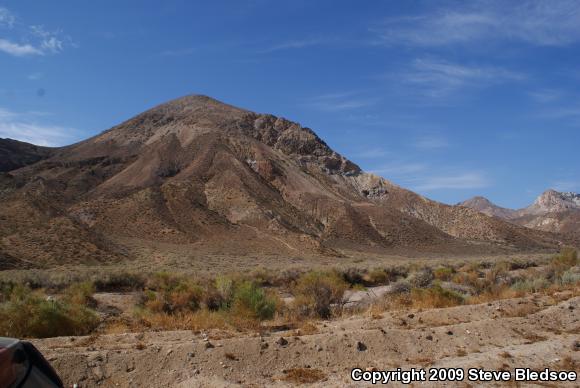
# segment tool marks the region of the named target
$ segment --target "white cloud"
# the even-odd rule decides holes
[[[15,16],[7,9],[3,7],[0,7],[0,26],[4,26],[10,28],[12,28],[16,20]]]
[[[577,0],[565,0],[553,1],[533,0],[508,2],[499,0],[482,0],[474,2],[453,3],[453,6],[441,7],[432,12],[413,17],[392,18],[387,20],[379,26],[372,29],[378,36],[380,43],[390,45],[435,46],[442,46],[458,44],[470,44],[474,42],[487,42],[495,40],[504,40],[523,41],[534,45],[551,46],[559,46],[571,44],[580,41],[580,8]]]
[[[345,93],[337,93],[321,95],[307,98],[303,104],[307,107],[323,111],[332,112],[338,111],[353,110],[370,106],[375,105],[378,99],[372,98],[363,98],[358,96],[357,93],[351,92]]]
[[[50,31],[41,25],[32,25],[28,26],[19,21],[5,8],[0,8],[0,27],[2,27],[2,34],[4,35],[0,40],[0,51],[16,57],[55,54],[62,52],[66,45],[73,45],[70,37],[62,35],[61,31]]]
[[[15,43],[5,39],[0,39],[0,51],[1,51],[14,56],[40,55],[43,54],[42,50],[29,44],[21,44]]]
[[[10,138],[23,141],[42,146],[59,146],[69,144],[77,139],[78,133],[73,129],[60,126],[43,124],[36,121],[38,114],[33,112],[25,114],[17,113],[6,109],[0,108],[0,137]]]
[[[64,40],[60,36],[60,32],[56,31],[52,32],[45,29],[44,26],[38,25],[29,26],[32,33],[40,39],[39,47],[43,53],[58,53],[62,51],[64,47]]]
[[[465,172],[463,173],[426,177],[413,186],[416,190],[429,191],[445,189],[471,189],[488,187],[490,183],[486,176],[480,172]]]

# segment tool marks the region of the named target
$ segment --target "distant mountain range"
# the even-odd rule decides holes
[[[458,204],[481,212],[485,214],[512,222],[516,224],[540,230],[569,234],[580,234],[580,194],[572,192],[560,192],[550,189],[541,194],[532,204],[525,208],[516,210],[500,207],[483,197],[475,197]]]
[[[362,171],[356,164],[334,151],[310,129],[283,118],[251,112],[225,104],[205,96],[192,95],[157,106],[94,137],[66,147],[49,149],[0,138],[2,165],[0,176],[0,268],[52,266],[66,264],[90,264],[148,256],[161,260],[178,255],[205,259],[209,255],[231,256],[270,255],[299,257],[309,255],[339,256],[350,252],[413,255],[429,253],[462,255],[476,253],[539,251],[555,251],[560,244],[571,242],[568,236],[526,228],[463,206],[450,206],[430,200],[379,177]]]

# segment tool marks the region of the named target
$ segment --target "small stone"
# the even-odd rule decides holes
[[[574,341],[573,342],[571,347],[573,351],[579,351],[580,349],[580,341],[576,340]]]
[[[450,330],[446,332],[446,334],[451,336],[451,335],[455,334]]]
[[[289,343],[288,342],[284,337],[280,337],[276,342],[276,343],[281,346],[285,346]]]
[[[208,349],[214,348],[214,345],[210,342],[208,340],[205,344],[205,348]]]
[[[269,344],[267,343],[262,343],[260,346],[261,349],[263,350],[268,348],[269,346]]]
[[[411,319],[413,319],[415,315],[411,313],[412,314],[408,314],[408,318]]]
[[[433,336],[431,335],[427,335],[426,338],[427,340],[432,341],[433,340]]]
[[[367,367],[366,370],[368,372],[374,372],[378,371],[378,368],[374,367]]]
[[[357,350],[361,352],[367,350],[367,346],[363,343],[359,341],[357,341],[356,346]]]

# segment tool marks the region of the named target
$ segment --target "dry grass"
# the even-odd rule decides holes
[[[318,334],[319,330],[318,328],[315,324],[305,321],[307,322],[302,322],[300,326],[294,330],[293,335],[297,336]]]
[[[290,382],[297,384],[310,384],[318,382],[323,380],[326,378],[326,374],[322,371],[318,369],[308,368],[294,368],[283,371],[285,375],[282,380]]]
[[[173,314],[163,313],[142,313],[138,314],[138,325],[141,329],[158,330],[193,330],[197,331],[214,329],[242,331],[257,331],[260,327],[260,322],[255,320],[228,314],[221,311],[216,312],[205,310],[200,310],[195,312],[189,312]]]

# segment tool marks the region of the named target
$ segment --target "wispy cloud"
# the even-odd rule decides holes
[[[580,180],[568,180],[564,181],[557,181],[552,183],[551,186],[554,189],[558,191],[576,191],[576,192],[580,191]]]
[[[384,177],[397,183],[416,191],[428,192],[432,191],[441,190],[476,189],[490,186],[491,182],[487,175],[484,171],[446,166],[438,166],[424,161],[408,160],[400,159],[377,165],[375,168],[370,169],[370,172]]]
[[[471,189],[488,187],[490,183],[487,177],[482,172],[465,172],[456,174],[434,176],[426,177],[412,187],[417,190],[428,191],[447,189]]]
[[[473,2],[457,3],[437,8],[431,12],[417,16],[386,19],[381,25],[371,28],[377,35],[379,43],[389,45],[434,46],[442,46],[499,40],[523,41],[530,44],[546,46],[563,46],[580,41],[580,8],[577,0],[566,0],[554,1],[532,0],[512,2],[497,0],[482,0]]]
[[[21,113],[17,113],[6,109],[0,108],[0,137],[6,137],[31,143],[44,146],[58,146],[68,144],[76,140],[78,136],[78,132],[73,129],[60,126],[43,124],[38,122],[38,117],[46,115],[44,113],[40,114],[35,112]]]
[[[554,89],[542,89],[538,90],[532,91],[528,93],[531,98],[536,101],[542,103],[549,103],[558,100],[562,98],[564,94],[562,91]]]
[[[498,67],[478,65],[480,66],[459,64],[439,59],[431,58],[414,59],[409,69],[395,74],[390,74],[385,77],[390,80],[402,83],[409,90],[413,93],[417,93],[421,96],[439,98],[448,96],[453,93],[468,87],[484,87],[499,84],[504,82],[517,81],[525,79],[525,75]],[[409,89],[410,85],[415,89]]]
[[[41,79],[44,77],[44,74],[40,72],[36,72],[36,73],[29,74],[27,77],[27,79],[33,81]]]
[[[436,149],[445,148],[449,146],[449,142],[445,139],[441,137],[437,136],[424,136],[417,139],[413,144],[414,147],[421,149]]]
[[[172,57],[187,56],[192,54],[197,51],[196,50],[195,48],[191,47],[187,48],[176,49],[166,50],[160,53],[161,56],[168,56]]]
[[[405,178],[405,180],[408,178],[409,174],[413,174],[426,171],[428,167],[425,163],[405,162],[395,162],[391,163],[385,164],[371,170],[370,172],[378,175],[382,175],[388,178]]]
[[[74,46],[70,37],[63,35],[61,31],[53,31],[47,30],[43,25],[27,25],[21,22],[6,8],[0,8],[0,32],[3,36],[0,40],[0,51],[13,56],[20,57],[37,55],[38,56],[59,53],[63,51],[66,45]]]
[[[371,149],[362,150],[357,152],[351,153],[352,158],[367,159],[378,159],[383,158],[389,155],[391,153],[390,152],[382,148],[369,148]]]
[[[326,38],[308,38],[304,39],[290,40],[277,44],[273,45],[259,52],[264,53],[269,53],[277,51],[296,49],[299,49],[327,44],[333,41],[333,40]]]
[[[6,8],[2,7],[0,7],[0,26],[3,26],[11,28],[14,24],[16,20],[15,16]]]
[[[377,98],[368,98],[360,97],[356,92],[347,92],[345,93],[337,93],[327,94],[306,98],[302,104],[307,107],[318,110],[330,112],[353,110],[371,106],[377,103]]]

